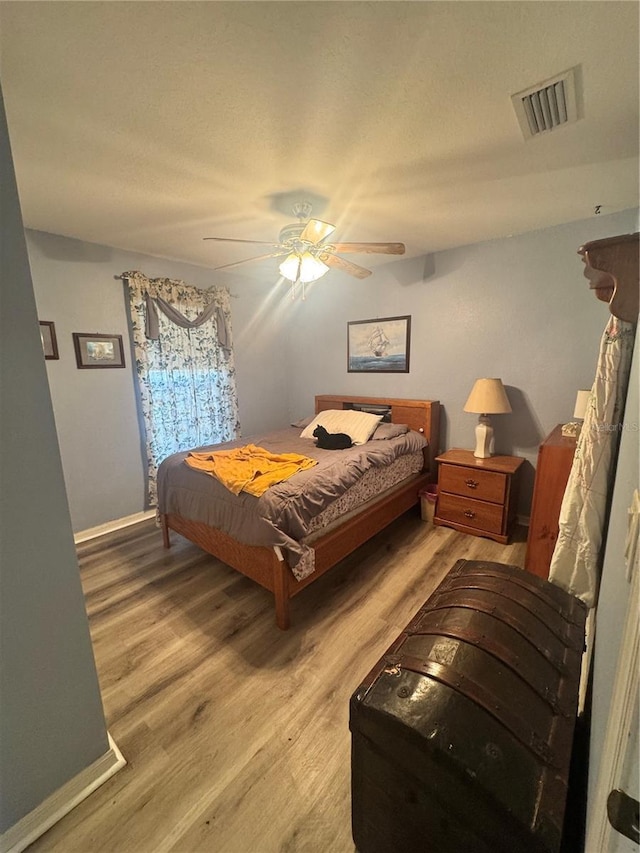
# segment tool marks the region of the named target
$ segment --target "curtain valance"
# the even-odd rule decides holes
[[[219,345],[225,349],[231,349],[230,323],[227,318],[229,311],[229,299],[228,292],[221,288],[204,291],[188,285],[184,281],[167,278],[149,278],[139,271],[127,271],[118,276],[129,285],[130,292],[137,291],[139,299],[144,300],[145,312],[145,336],[150,340],[157,340],[160,333],[158,315],[158,308],[174,323],[183,329],[195,329],[215,317],[216,332]],[[196,304],[204,306],[201,311],[194,319],[189,319],[172,304],[164,298],[162,294],[171,296],[190,305]]]
[[[195,319],[189,320],[172,305],[159,296],[152,297],[148,292],[145,297],[146,307],[146,337],[156,341],[159,337],[158,307],[173,322],[182,328],[190,329],[198,327],[209,320],[215,315],[217,336],[220,347],[230,348],[230,337],[228,325],[222,309],[212,301]]]

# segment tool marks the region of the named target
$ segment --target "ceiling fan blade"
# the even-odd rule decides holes
[[[276,252],[270,253],[250,258],[213,268],[213,269],[218,270],[228,269],[248,263],[263,260],[284,256],[288,254],[290,250],[284,250]]]
[[[331,244],[331,250],[340,253],[370,253],[393,254],[404,254],[406,250],[404,243],[382,243],[362,242],[358,243],[354,242],[340,243]]]
[[[203,240],[211,240],[227,242],[232,242],[248,244],[254,244],[271,246],[275,248],[279,248],[281,244],[277,242],[269,241],[252,240],[235,238],[209,237],[204,237]]]
[[[335,226],[320,220],[312,219],[308,221],[300,235],[300,240],[309,242],[315,245],[326,238],[335,230]]]
[[[340,270],[360,279],[364,279],[372,274],[372,271],[332,254],[328,253],[323,253],[318,256],[320,260],[330,267]]]

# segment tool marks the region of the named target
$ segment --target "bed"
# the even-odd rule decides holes
[[[341,560],[417,503],[420,491],[436,479],[435,459],[439,451],[439,425],[440,405],[438,401],[332,395],[315,396],[315,415],[332,410],[350,410],[382,413],[386,423],[408,425],[415,470],[378,494],[378,489],[358,507],[341,513],[324,527],[321,515],[314,531],[295,542],[295,535],[285,536],[275,529],[270,529],[262,545],[248,540],[253,537],[233,535],[235,529],[226,519],[223,505],[220,521],[216,522],[221,484],[214,485],[215,478],[189,469],[184,463],[185,454],[175,454],[163,462],[158,473],[158,506],[164,546],[170,548],[170,531],[176,532],[273,593],[277,626],[284,631],[290,626],[290,600]],[[201,505],[195,506],[191,489],[196,482],[199,489],[203,483],[212,490],[211,507],[204,512]],[[251,495],[242,497],[240,511],[251,514],[258,500]],[[370,441],[377,453],[388,452],[399,438],[388,442]],[[311,563],[312,570],[304,574],[295,563],[302,556]],[[286,431],[277,431],[272,447],[278,449],[287,436]],[[352,451],[322,451],[334,460]],[[301,483],[308,471],[291,477],[291,483]],[[300,436],[300,428],[290,426],[291,441]],[[256,442],[267,447],[269,436],[257,437]],[[252,438],[223,445],[238,446]],[[418,447],[420,456],[419,465],[414,459]],[[367,473],[372,484],[376,474]],[[313,448],[315,443],[307,441],[306,448]]]

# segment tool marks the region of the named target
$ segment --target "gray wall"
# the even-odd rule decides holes
[[[1,274],[0,349],[0,386],[2,391],[0,457],[2,489],[0,493],[0,652],[0,833],[6,831],[53,792],[107,751],[108,743],[70,521],[52,408],[42,353],[36,310],[3,108],[0,97]]]
[[[413,259],[394,259],[363,282],[333,272],[312,287],[306,301],[290,301],[285,287],[254,283],[243,277],[37,232],[26,234],[40,319],[55,321],[61,360],[47,362],[74,530],[79,531],[144,510],[144,477],[130,356],[127,352],[127,370],[77,371],[71,337],[73,331],[120,333],[127,340],[127,310],[122,283],[113,276],[135,268],[149,275],[181,278],[195,286],[226,285],[235,297],[231,301],[242,433],[247,436],[312,412],[314,393],[343,393],[439,399],[445,408],[440,447],[473,447],[477,416],[463,413],[463,405],[476,377],[500,376],[506,386],[514,413],[493,418],[497,451],[526,457],[520,504],[521,515],[529,514],[538,445],[557,423],[571,420],[577,389],[591,387],[600,338],[609,310],[590,293],[577,248],[589,240],[638,230],[638,210],[631,210]],[[410,374],[349,374],[346,370],[346,321],[406,314],[412,317]]]
[[[210,269],[169,261],[36,231],[27,231],[27,244],[40,320],[54,321],[60,358],[46,362],[74,531],[80,531],[143,511],[145,504],[143,453],[137,415],[135,377],[129,344],[128,309],[123,282],[113,277],[136,268],[150,277],[163,276],[184,280],[189,284],[206,289],[216,280]],[[242,433],[281,425],[287,387],[283,379],[286,354],[278,326],[278,313],[263,312],[262,289],[240,280],[231,302]],[[79,370],[76,364],[71,332],[99,332],[124,336],[126,370]]]
[[[296,367],[291,373],[290,414],[301,417],[309,411],[309,394],[330,392],[439,399],[445,408],[440,447],[473,448],[476,415],[463,413],[463,406],[475,379],[484,376],[503,378],[514,413],[493,417],[497,451],[528,458],[520,504],[521,513],[528,516],[539,442],[558,424],[572,419],[577,389],[591,387],[601,335],[609,316],[608,308],[590,292],[577,249],[588,240],[639,230],[637,209],[511,237],[455,249],[417,260],[394,260],[364,282],[329,275],[316,284],[306,302],[297,304],[289,338],[289,362]],[[410,374],[350,374],[346,372],[346,321],[407,314],[412,316]]]

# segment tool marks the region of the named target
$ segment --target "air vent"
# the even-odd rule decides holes
[[[577,121],[575,68],[573,68],[553,78],[512,96],[512,100],[521,129],[526,140],[554,130],[566,124]]]

